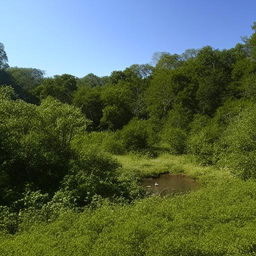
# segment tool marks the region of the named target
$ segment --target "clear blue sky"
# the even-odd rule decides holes
[[[49,76],[56,74],[68,73],[81,77],[91,72],[101,76],[110,74],[114,70],[122,70],[132,64],[150,63],[153,53],[161,51],[166,51],[172,53],[180,53],[189,48],[198,48],[208,45],[221,49],[233,47],[239,41],[241,36],[251,35],[251,25],[256,19],[256,0],[139,0],[2,0],[0,7],[0,42],[4,43],[9,59],[9,64],[12,66],[41,68]]]

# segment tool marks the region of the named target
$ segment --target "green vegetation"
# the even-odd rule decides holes
[[[72,254],[77,255],[209,255],[253,255],[255,234],[255,211],[256,197],[255,193],[256,185],[254,181],[242,181],[232,176],[229,172],[209,167],[201,167],[191,163],[191,159],[183,156],[172,156],[165,154],[156,159],[149,159],[144,156],[132,155],[118,156],[126,171],[141,170],[141,175],[145,175],[156,171],[173,168],[177,171],[182,171],[199,179],[204,185],[197,191],[186,195],[166,198],[154,197],[136,201],[131,204],[114,204],[107,201],[97,201],[97,208],[86,208],[83,212],[79,213],[63,210],[60,216],[54,221],[48,224],[38,220],[33,224],[27,221],[28,216],[24,215],[24,221],[21,226],[21,230],[14,236],[3,235],[0,245],[1,251],[6,255],[68,255]]]
[[[70,255],[148,255],[210,255],[256,255],[255,237],[256,197],[256,100],[256,26],[254,23],[252,35],[231,49],[219,50],[208,46],[201,49],[190,49],[181,54],[155,53],[155,65],[133,65],[122,71],[113,71],[110,76],[104,77],[89,74],[80,79],[68,74],[46,78],[43,71],[33,68],[9,67],[7,55],[2,44],[0,46],[0,255],[24,256],[45,255],[59,256]],[[155,176],[167,172],[175,174],[182,173],[196,179],[200,188],[190,193],[166,197],[149,196],[140,184],[144,177]]]

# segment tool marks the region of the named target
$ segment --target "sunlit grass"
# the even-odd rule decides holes
[[[203,184],[214,184],[228,180],[235,179],[228,170],[224,169],[220,169],[215,166],[203,166],[197,163],[193,157],[188,155],[173,155],[166,153],[164,153],[155,158],[152,158],[145,156],[137,154],[129,154],[125,155],[115,156],[117,160],[121,163],[123,167],[123,171],[127,172],[132,173],[140,177],[151,176],[157,175],[163,173],[168,172],[176,174],[177,173],[183,173],[199,180]]]

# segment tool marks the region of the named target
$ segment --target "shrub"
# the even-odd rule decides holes
[[[125,148],[122,141],[119,136],[120,133],[117,132],[116,134],[107,134],[109,135],[105,137],[102,143],[102,146],[104,150],[108,152],[113,154],[120,155],[125,153]]]
[[[175,154],[181,154],[185,153],[186,148],[187,132],[180,128],[176,128],[170,127],[169,128],[165,127],[164,131],[162,133],[162,139],[166,144],[167,142],[170,153]]]
[[[46,98],[39,107],[20,100],[13,101],[7,99],[0,101],[0,176],[1,174],[0,199],[5,204],[10,204],[19,198],[28,183],[35,190],[40,190],[52,193],[58,190],[60,182],[67,173],[69,168],[69,163],[73,158],[74,153],[71,147],[71,142],[76,135],[82,133],[86,127],[86,121],[83,115],[79,109],[69,105],[61,103],[53,98]],[[10,190],[14,191],[10,197],[6,197]]]
[[[206,164],[212,164],[216,162],[216,148],[219,137],[220,136],[219,127],[210,123],[210,124],[206,126],[196,133],[193,133],[189,136],[188,141],[188,152],[197,156],[201,163]]]
[[[256,183],[252,181],[242,181],[237,179],[225,180],[214,186],[204,187],[198,191],[185,195],[166,198],[152,197],[136,201],[132,204],[127,205],[113,204],[95,197],[96,208],[87,209],[79,213],[68,211],[63,213],[53,222],[47,224],[42,223],[27,231],[18,233],[11,237],[7,235],[0,235],[0,251],[3,256],[16,256],[21,255],[32,256],[36,255],[65,256],[74,255],[78,256],[89,255],[95,256],[104,255],[140,256],[144,255],[151,256],[179,256],[198,255],[202,256],[225,255],[255,255],[256,213]]]
[[[67,194],[77,206],[82,206],[90,203],[94,195],[99,195],[103,197],[112,197],[120,195],[122,188],[119,186],[117,178],[117,168],[121,166],[113,159],[108,155],[99,151],[98,148],[90,148],[86,150],[82,149],[79,153],[81,157],[72,163],[71,169],[68,175],[67,174],[62,182],[62,191],[65,191]]]
[[[100,119],[100,123],[101,127],[111,129],[109,130],[114,130],[121,129],[124,125],[128,123],[131,118],[131,113],[126,109],[122,107],[115,105],[109,105],[105,107],[102,112],[102,118]]]
[[[138,151],[149,148],[152,146],[152,140],[153,142],[152,136],[153,136],[150,130],[150,123],[147,121],[143,120],[133,119],[130,123],[123,128],[121,132],[121,138],[123,142],[125,148],[129,151]]]
[[[18,214],[14,212],[13,212],[6,206],[0,206],[0,232],[8,233],[13,234],[17,232],[18,228],[19,221],[18,218]]]
[[[225,133],[223,138],[222,143],[226,148],[225,152],[222,153],[221,163],[235,170],[238,175],[245,179],[252,178],[256,178],[256,163],[255,159],[256,153],[256,129],[255,131],[256,123],[256,114],[255,105],[246,107],[228,127]]]
[[[251,106],[251,103],[243,100],[228,100],[224,105],[218,108],[213,118],[211,119],[206,115],[195,115],[194,119],[190,125],[190,133],[188,141],[188,152],[196,155],[203,164],[210,164],[217,163],[221,157],[221,155],[225,154],[226,147],[225,143],[222,138],[227,128],[239,114],[245,108]]]

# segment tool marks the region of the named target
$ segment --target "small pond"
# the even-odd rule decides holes
[[[176,174],[164,173],[166,174],[161,174],[157,177],[148,177],[143,179],[142,182],[142,186],[150,193],[162,196],[165,196],[175,194],[184,193],[195,190],[199,188],[199,184],[196,181],[196,180],[190,177],[183,174]]]

